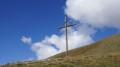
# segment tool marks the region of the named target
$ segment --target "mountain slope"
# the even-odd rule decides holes
[[[82,47],[74,49],[69,51],[69,55],[70,57],[77,56],[84,56],[93,55],[97,55],[104,54],[104,55],[112,53],[116,53],[120,52],[120,34],[115,34],[117,35],[113,35],[103,39],[99,41],[89,45]],[[49,58],[61,58],[59,57],[64,58],[66,53],[64,52],[62,53],[61,53],[51,57]]]

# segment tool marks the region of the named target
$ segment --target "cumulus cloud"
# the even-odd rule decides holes
[[[39,60],[44,59],[53,55],[57,54],[58,52],[54,47],[40,42],[36,42],[38,43],[34,43],[31,48],[33,52],[34,51],[35,52],[37,57],[38,57]]]
[[[65,13],[71,18],[75,20],[80,22],[81,23],[89,24],[93,26],[94,27],[98,28],[105,27],[105,26],[108,27],[112,27],[120,29],[120,18],[119,20],[120,16],[120,0],[67,0],[66,4]]]
[[[29,38],[23,36],[22,37],[21,39],[24,43],[31,44],[32,41],[30,36]]]

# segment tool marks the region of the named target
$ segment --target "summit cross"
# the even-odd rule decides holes
[[[76,24],[67,25],[67,18],[65,16],[65,26],[57,28],[60,29],[65,28],[66,36],[66,58],[68,55],[68,42],[67,31],[67,27],[70,27],[76,25]]]

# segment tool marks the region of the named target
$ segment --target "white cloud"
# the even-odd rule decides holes
[[[31,37],[27,38],[23,36],[22,37],[21,39],[24,43],[31,44],[32,40],[31,41]]]
[[[77,21],[80,21],[80,23],[83,23],[92,25],[94,27],[100,28],[102,27],[106,27],[104,26],[108,27],[112,27],[120,29],[120,18],[119,20],[120,16],[120,0],[67,0],[66,4],[65,13],[71,18]]]
[[[44,59],[51,56],[56,54],[57,53],[59,52],[53,47],[49,45],[41,43],[42,42],[37,42],[39,43],[34,43],[31,48],[36,54],[39,60]]]

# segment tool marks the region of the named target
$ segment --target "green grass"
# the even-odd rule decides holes
[[[103,39],[99,41],[89,45],[82,47],[74,49],[69,51],[69,57],[66,57],[65,52],[58,54],[54,56],[50,57],[43,61],[42,60],[34,61],[28,62],[30,63],[21,62],[10,64],[9,63],[1,66],[0,67],[120,67],[120,34],[115,34],[117,35],[113,35],[109,37]]]
[[[47,61],[49,60],[44,61],[30,62],[32,63],[24,64],[25,63],[17,64],[12,64],[14,65],[10,64],[9,66],[6,64],[6,66],[2,66],[0,67],[120,67],[120,53],[113,53],[115,54],[111,54],[102,56],[81,56],[71,57],[63,58],[59,58],[59,60],[55,61],[56,60],[51,60]]]

